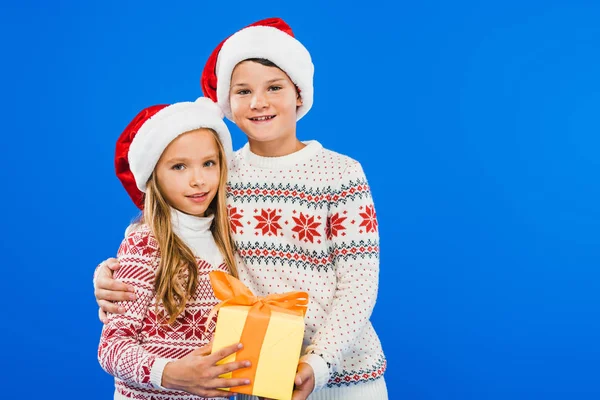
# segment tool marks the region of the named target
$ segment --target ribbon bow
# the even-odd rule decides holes
[[[221,302],[212,311],[209,320],[222,307],[228,305],[233,305],[250,306],[270,313],[270,310],[303,316],[306,314],[308,302],[308,293],[297,291],[280,294],[270,294],[265,297],[256,297],[249,288],[244,285],[241,281],[234,277],[221,271],[211,271],[209,275],[212,287],[215,295]]]

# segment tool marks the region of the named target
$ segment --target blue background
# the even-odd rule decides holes
[[[390,363],[386,375],[391,399],[596,399],[600,397],[599,233],[600,223],[599,147],[600,115],[600,3],[593,1],[477,1],[361,2],[209,2],[104,1],[21,1],[0,5],[2,152],[0,171],[2,186],[2,320],[0,361],[4,364],[2,398],[112,398],[112,381],[95,359],[100,329],[91,281],[96,263],[115,254],[126,226],[137,213],[114,175],[112,161],[115,140],[137,111],[150,104],[196,99],[200,94],[199,79],[206,58],[221,39],[250,22],[275,15],[284,18],[311,52],[316,65],[314,109],[297,125],[300,139],[319,139],[325,146],[360,160],[374,192],[382,242],[380,296],[372,319]],[[230,123],[236,149],[245,143],[243,134]]]

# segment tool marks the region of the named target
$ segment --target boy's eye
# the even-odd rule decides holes
[[[245,95],[250,93],[251,92],[247,89],[242,89],[237,92],[238,95]]]
[[[183,170],[185,167],[185,165],[181,163],[180,163],[173,165],[171,168],[171,169],[176,170]]]
[[[282,89],[282,88],[283,87],[279,86],[273,85],[275,86],[271,86],[270,85],[269,90],[274,91],[278,91]]]

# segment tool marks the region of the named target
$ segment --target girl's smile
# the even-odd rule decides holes
[[[195,193],[191,195],[185,196],[188,198],[193,202],[196,203],[201,203],[208,199],[208,192],[204,192],[202,193]]]

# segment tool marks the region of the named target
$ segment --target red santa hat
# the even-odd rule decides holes
[[[211,100],[205,97],[200,97],[194,102],[181,102],[168,105],[157,105],[146,108],[139,113],[128,125],[117,140],[115,155],[115,167],[117,176],[138,208],[143,209],[144,195],[146,188],[146,184],[166,147],[175,139],[183,133],[202,128],[210,128],[216,132],[224,148],[227,161],[231,160],[231,156],[233,152],[231,135],[223,119],[223,114],[220,108]]]
[[[264,58],[274,63],[288,75],[299,91],[302,99],[302,104],[297,110],[297,120],[303,117],[310,109],[313,103],[313,84],[314,66],[309,52],[294,36],[290,26],[279,18],[269,18],[254,23],[235,33],[220,43],[213,51],[204,68],[201,79],[201,85],[204,95],[218,103],[227,118],[233,120],[229,100],[229,94],[232,72],[236,65],[240,62],[250,58]]]

